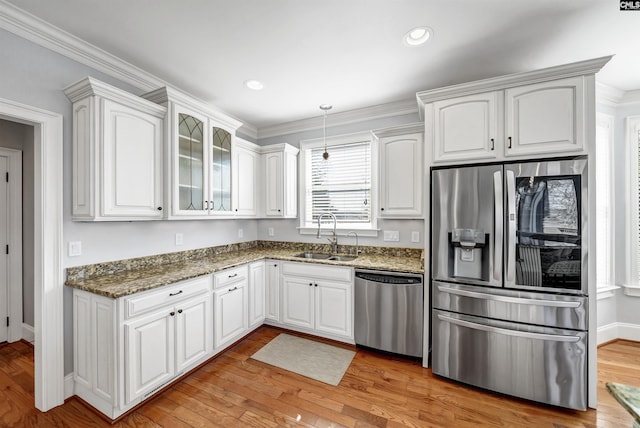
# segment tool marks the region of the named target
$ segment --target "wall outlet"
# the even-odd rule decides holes
[[[274,229],[273,227],[269,227],[268,230],[268,236],[273,237],[275,233],[274,234]]]
[[[175,236],[175,245],[183,245],[184,240],[182,239],[184,238],[182,233],[176,233]]]
[[[418,231],[412,231],[411,236],[411,242],[417,243],[420,242],[420,232]]]
[[[239,238],[243,238],[244,235],[243,230],[244,229],[238,229],[238,236]]]
[[[385,230],[384,233],[384,241],[389,241],[398,242],[399,240],[399,231],[389,231]]]
[[[68,253],[69,257],[76,257],[81,255],[82,253],[82,246],[81,241],[72,241],[68,243]]]

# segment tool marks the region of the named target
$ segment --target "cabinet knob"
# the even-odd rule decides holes
[[[183,312],[182,308],[181,310],[180,308],[177,312],[180,314]]]
[[[381,211],[384,211],[384,208],[381,208]]]
[[[239,210],[236,208],[235,211],[236,212]]]
[[[171,313],[170,311],[170,316],[175,316],[175,312],[173,310]]]
[[[162,211],[162,207],[157,207],[158,212],[159,211]]]
[[[313,284],[316,286],[314,287],[318,287],[318,284],[317,283]]]
[[[313,283],[309,283],[309,286],[313,286]]]
[[[281,212],[281,209],[278,209],[278,212]]]

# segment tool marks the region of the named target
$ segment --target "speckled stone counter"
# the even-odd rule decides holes
[[[269,259],[352,267],[358,268],[422,274],[424,270],[424,258],[420,249],[384,247],[361,247],[362,253],[353,261],[310,260],[295,256],[302,252],[330,252],[329,246],[325,245],[269,241],[253,241],[246,243],[229,245],[133,259],[68,268],[66,285],[75,288],[112,298],[117,298],[148,290],[180,281],[216,272],[225,269],[264,259]],[[341,246],[338,253],[347,254],[350,246]]]
[[[633,427],[636,428],[640,427],[640,388],[622,384],[614,383],[606,383],[606,387],[610,394],[634,417],[634,422]]]

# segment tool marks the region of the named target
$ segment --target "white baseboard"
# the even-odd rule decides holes
[[[69,398],[74,395],[74,382],[73,373],[70,373],[64,377],[64,398],[65,400]]]
[[[623,339],[635,341],[640,341],[640,325],[616,322],[598,328],[597,335],[597,339],[598,345],[604,343],[617,339]]]
[[[34,328],[24,323],[22,325],[22,339],[32,344],[34,344],[35,338]]]

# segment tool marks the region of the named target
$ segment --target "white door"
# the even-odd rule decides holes
[[[239,336],[247,330],[247,291],[246,282],[240,286],[236,285],[229,286],[225,289],[214,292],[214,309],[215,319],[214,328],[215,332],[214,341],[214,347],[216,348],[233,339]]]
[[[160,311],[145,317],[138,318],[131,322],[125,324],[125,345],[126,403],[129,403],[168,381],[174,376],[174,359],[175,347],[174,343],[175,315],[175,308],[168,307]]]
[[[307,278],[300,278],[283,276],[282,280],[283,288],[283,323],[313,329],[314,327],[314,280]]]
[[[265,318],[265,262],[263,261],[250,264],[249,291],[249,325],[252,326],[262,323]]]
[[[316,330],[348,337],[352,337],[352,289],[351,284],[347,284],[323,281],[318,283],[316,298]]]
[[[176,372],[180,372],[188,368],[196,363],[208,353],[211,348],[212,327],[211,310],[211,296],[207,293],[200,297],[180,303],[176,305]]]
[[[8,241],[8,184],[5,178],[8,171],[8,158],[0,155],[0,343],[7,341],[8,335],[8,329],[6,321],[8,314],[8,277],[6,248]]]

